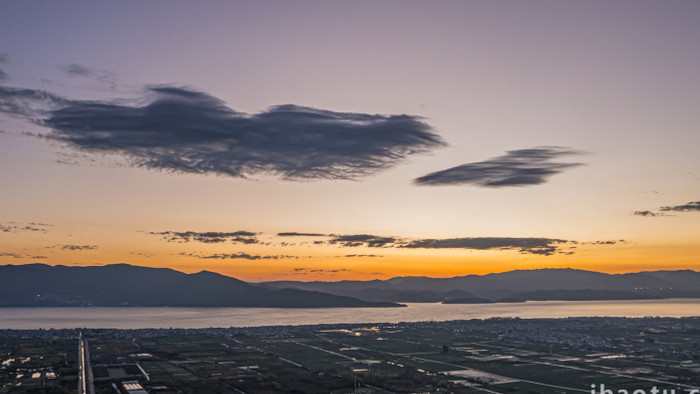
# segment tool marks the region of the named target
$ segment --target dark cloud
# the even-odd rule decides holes
[[[10,232],[14,233],[21,232],[40,232],[44,233],[48,232],[47,227],[53,227],[49,224],[32,222],[27,224],[23,224],[15,222],[8,222],[6,223],[0,223],[0,232]]]
[[[665,216],[665,215],[660,213],[647,210],[642,210],[644,211],[635,211],[634,210],[633,215],[639,216],[650,217],[661,216]]]
[[[391,246],[399,240],[393,237],[386,237],[364,234],[359,234],[357,235],[331,235],[332,238],[327,242],[330,244],[338,244],[345,247],[356,247],[360,246],[375,247]]]
[[[293,268],[294,274],[298,274],[321,273],[331,273],[348,272],[351,270],[345,269],[321,269],[301,268]]]
[[[180,87],[160,86],[148,88],[148,97],[132,105],[119,101],[93,101],[64,99],[42,91],[27,89],[0,88],[0,111],[27,118],[52,130],[46,137],[85,152],[112,153],[127,157],[133,165],[153,169],[189,173],[213,174],[244,178],[252,175],[271,174],[289,180],[334,179],[355,179],[373,174],[394,166],[413,154],[422,153],[446,144],[421,118],[409,115],[384,115],[336,112],[294,105],[275,106],[256,114],[247,114],[230,109],[222,100],[205,93]]]
[[[603,240],[582,242],[555,238],[531,237],[470,237],[434,239],[430,238],[420,239],[404,237],[386,236],[367,234],[331,234],[287,232],[276,234],[281,237],[300,236],[321,236],[327,239],[313,241],[313,245],[332,245],[342,248],[355,248],[359,247],[376,248],[435,249],[492,250],[515,251],[522,253],[548,256],[555,254],[574,254],[575,245],[613,245],[628,242],[622,239],[616,240]],[[243,243],[257,243],[268,246],[272,243],[259,243],[255,237],[260,233],[242,231],[225,233],[221,232],[179,232],[165,231],[150,234],[162,235],[167,242],[189,242],[220,243],[228,241],[237,242],[243,236],[251,238],[243,238]],[[206,256],[199,254],[181,254],[193,257],[217,259],[247,259],[251,260],[310,257],[306,256],[272,255],[267,256],[242,253],[230,254],[214,254]],[[352,254],[333,256],[339,258],[379,258],[385,256],[376,254]]]
[[[585,242],[582,244],[599,245],[610,245],[621,244],[625,244],[629,243],[623,239],[621,239],[619,240],[611,240],[599,241]]]
[[[66,245],[57,245],[63,250],[77,251],[90,250],[94,250],[98,248],[97,246],[93,245],[75,245],[70,244]]]
[[[478,237],[474,238],[427,239],[425,239],[411,241],[398,247],[405,248],[421,248],[442,249],[440,248],[461,249],[490,250],[492,249],[501,250],[517,250],[522,253],[545,255],[551,255],[558,251],[559,245],[567,243],[570,241],[560,239],[542,238],[521,238],[499,237]]]
[[[372,247],[426,249],[442,249],[446,248],[457,249],[492,250],[516,250],[522,253],[549,255],[556,253],[561,253],[560,246],[568,243],[573,244],[577,242],[560,239],[544,238],[520,238],[498,237],[455,238],[441,239],[412,239],[361,234],[359,235],[332,235],[333,238],[326,242],[319,242],[337,245],[344,247],[357,247],[361,246]],[[376,255],[347,255],[344,257],[376,257]]]
[[[246,253],[220,254],[203,255],[188,253],[179,253],[183,256],[194,257],[202,259],[218,259],[222,260],[231,259],[259,260],[267,260],[290,259],[296,259],[300,258],[299,256],[283,255],[253,255]]]
[[[34,255],[24,255],[15,253],[7,252],[0,252],[0,257],[10,257],[16,259],[46,259],[47,257],[48,256]]]
[[[151,232],[148,234],[160,235],[168,242],[190,242],[215,243],[222,243],[228,241],[235,243],[251,244],[255,244],[259,243],[256,237],[257,234],[252,232],[246,231],[224,232],[200,232],[188,231],[182,232],[164,231],[162,232]]]
[[[690,202],[682,205],[670,206],[665,206],[660,208],[660,211],[665,212],[687,212],[700,211],[700,201]]]
[[[668,214],[670,212],[700,212],[700,201],[693,201],[688,203],[680,205],[670,206],[664,206],[660,207],[658,212],[650,211],[651,210],[634,211],[632,215],[648,217],[667,216],[673,216]]]
[[[291,232],[280,232],[282,233],[277,233],[277,236],[284,237],[317,237],[326,236],[326,234],[315,233],[311,233]]]
[[[315,241],[314,244],[328,244],[346,247],[398,248],[425,249],[461,249],[484,250],[515,250],[523,253],[543,255],[551,255],[555,253],[569,253],[560,249],[564,244],[573,245],[578,243],[577,241],[549,238],[523,238],[501,237],[473,237],[438,239],[416,239],[382,236],[366,234],[356,235],[330,235],[331,239],[327,241]],[[383,257],[377,255],[365,254],[349,254],[341,257]],[[611,245],[621,241],[595,241],[590,244]]]
[[[580,152],[563,147],[552,146],[508,151],[505,155],[480,162],[470,163],[431,173],[413,180],[416,185],[451,185],[468,184],[483,187],[528,186],[545,183],[550,176],[557,174],[567,169],[582,165],[582,163],[563,163],[552,160],[564,156],[578,155]]]

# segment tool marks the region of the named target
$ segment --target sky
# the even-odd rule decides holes
[[[193,272],[211,270],[249,281],[375,279],[403,276],[444,277],[537,268],[572,268],[613,273],[700,268],[700,61],[700,3],[648,1],[387,1],[317,2],[157,1],[143,2],[21,1],[0,4],[0,264],[42,263],[85,266],[123,263]]]

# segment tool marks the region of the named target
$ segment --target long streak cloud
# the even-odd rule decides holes
[[[414,180],[415,184],[424,186],[449,185],[471,185],[490,188],[513,186],[527,186],[538,185],[546,182],[550,176],[560,173],[568,169],[582,165],[582,163],[567,163],[554,161],[555,158],[580,154],[580,152],[564,147],[552,146],[508,151],[505,155],[479,162],[469,163],[425,175]]]

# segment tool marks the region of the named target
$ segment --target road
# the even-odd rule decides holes
[[[79,394],[95,394],[93,375],[90,363],[89,347],[86,339],[83,338],[82,331],[79,338],[79,354],[80,362],[79,389]]]

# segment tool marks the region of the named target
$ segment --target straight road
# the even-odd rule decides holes
[[[90,363],[89,347],[86,339],[83,338],[82,331],[79,337],[79,352],[80,364],[79,387],[79,394],[95,394],[93,375]]]

